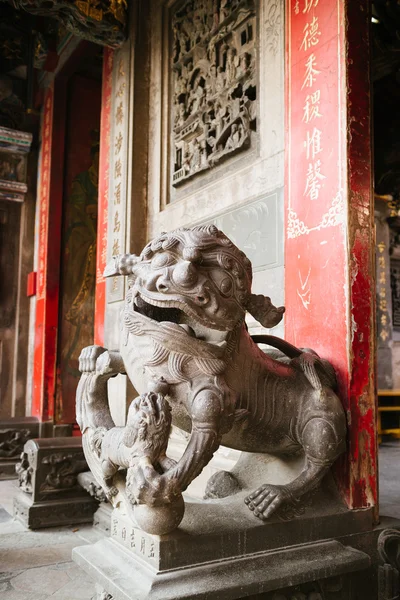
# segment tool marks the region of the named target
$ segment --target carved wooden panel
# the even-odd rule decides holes
[[[249,148],[255,143],[254,136],[257,128],[256,109],[257,83],[256,74],[256,13],[254,0],[187,0],[176,6],[171,19],[172,38],[171,61],[171,87],[173,111],[172,120],[172,150],[171,155],[172,185],[177,186],[200,173],[206,171],[237,153]]]

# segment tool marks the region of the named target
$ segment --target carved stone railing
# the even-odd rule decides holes
[[[78,481],[78,474],[88,470],[87,464],[82,449],[81,438],[70,438],[54,438],[30,440],[25,444],[20,461],[16,467],[18,478],[19,492],[14,498],[14,516],[27,526],[34,529],[49,526],[91,522],[98,503],[80,485]]]
[[[21,417],[19,418],[12,418],[0,421],[0,479],[12,479],[17,477],[15,468],[25,444],[28,440],[39,436],[39,422],[37,418],[33,417]]]

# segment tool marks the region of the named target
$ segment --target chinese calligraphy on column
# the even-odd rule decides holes
[[[338,27],[338,16],[331,18],[332,14],[325,4],[319,0],[288,1],[290,19],[289,28],[289,95],[288,100],[289,124],[289,146],[288,151],[291,173],[291,180],[288,185],[296,188],[295,194],[289,190],[289,204],[287,228],[287,238],[293,238],[339,224],[342,218],[341,211],[343,205],[341,178],[336,176],[338,163],[340,159],[339,108],[339,82],[340,72],[338,65],[336,31],[332,26],[335,20]],[[335,173],[334,177],[329,176],[333,166]]]
[[[97,247],[96,270],[96,287],[95,306],[94,343],[103,346],[104,340],[105,296],[106,286],[103,274],[107,261],[108,219],[109,198],[110,160],[111,119],[112,93],[113,49],[105,48],[103,58],[102,99],[100,137],[98,204]]]
[[[40,190],[39,229],[39,251],[37,271],[38,273],[38,299],[43,298],[44,294],[46,274],[46,259],[47,237],[48,222],[49,202],[49,187],[50,179],[51,157],[52,116],[53,110],[53,91],[50,87],[46,94],[44,105],[42,133],[41,158],[40,175]]]
[[[129,70],[129,55],[125,47],[114,53],[112,104],[111,117],[113,124],[113,130],[110,148],[110,177],[108,223],[108,258],[125,253],[125,236],[126,230],[125,224],[126,200],[127,164],[128,97],[128,86],[127,78]],[[124,283],[122,278],[115,277],[111,280],[108,290],[108,302],[122,301],[124,294]]]

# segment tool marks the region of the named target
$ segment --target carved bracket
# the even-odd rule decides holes
[[[127,11],[128,5],[127,0],[45,0],[10,0],[15,8],[24,10],[34,15],[54,18],[61,22],[66,29],[77,36],[99,44],[116,48],[122,45],[126,38]]]

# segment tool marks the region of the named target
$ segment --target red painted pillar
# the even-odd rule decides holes
[[[364,508],[377,505],[377,473],[375,413],[375,289],[373,251],[374,240],[370,114],[369,45],[370,16],[368,0],[286,0],[287,41],[286,88],[286,259],[286,338],[300,346],[313,348],[333,363],[339,376],[341,397],[347,414],[349,433],[347,456],[337,462],[336,475],[341,490],[350,508]]]
[[[40,177],[38,190],[39,212],[39,230],[38,277],[35,329],[32,404],[32,415],[37,417],[43,422],[54,419],[56,372],[59,286],[61,229],[63,181],[63,168],[65,125],[65,92],[63,79],[54,86],[52,84],[45,92],[41,130],[41,141]]]
[[[94,343],[100,345],[104,345],[104,324],[106,300],[106,284],[103,275],[107,259],[107,242],[108,208],[109,174],[110,141],[112,86],[113,50],[105,47],[103,57],[102,90],[100,138],[99,175],[98,198],[97,254],[96,261],[96,275]]]

